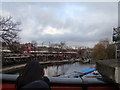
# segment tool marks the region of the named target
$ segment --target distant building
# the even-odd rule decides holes
[[[89,48],[86,48],[82,49],[82,57],[87,58],[91,58],[93,53],[93,49]]]

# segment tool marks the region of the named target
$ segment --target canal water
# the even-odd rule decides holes
[[[45,75],[45,76],[49,76],[50,77],[62,75],[67,74],[69,74],[75,71],[79,70],[83,70],[91,67],[95,67],[95,64],[84,64],[80,62],[74,62],[76,63],[72,63],[59,65],[48,66],[44,67]]]
[[[83,70],[91,67],[95,67],[95,64],[84,64],[80,62],[74,62],[74,63],[60,64],[48,65],[44,65],[45,76],[51,77],[55,77],[60,75],[69,74],[77,70]],[[18,73],[22,70],[20,69],[17,70],[12,72],[7,73],[10,74],[20,74]]]

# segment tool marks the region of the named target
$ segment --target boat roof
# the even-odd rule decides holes
[[[92,85],[90,84],[95,85],[99,85],[97,84],[101,85],[105,85],[110,84],[108,85],[112,84],[111,85],[117,84],[115,83],[109,79],[105,78],[101,77],[103,78],[67,78],[53,77],[48,77],[50,81],[51,84],[69,84],[73,85],[74,84],[79,85],[77,84],[81,85],[85,84],[88,85]],[[3,83],[6,82],[11,82],[15,83],[16,80],[18,76],[18,74],[0,74],[0,81],[1,79]]]

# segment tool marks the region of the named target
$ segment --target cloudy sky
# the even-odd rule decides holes
[[[93,47],[99,40],[109,38],[107,39],[112,40],[112,35],[113,27],[117,27],[118,21],[118,3],[116,2],[82,2],[72,3],[74,2],[69,3],[63,2],[64,3],[56,2],[57,3],[51,2],[44,2],[46,3],[40,2],[35,2],[37,3],[32,2],[28,3],[23,2],[12,3],[14,2],[5,2],[7,3],[2,3],[2,7],[0,8],[0,12],[2,12],[2,16],[12,16],[14,20],[19,21],[22,23],[20,27],[22,30],[19,34],[21,39],[21,43],[30,42],[35,39],[40,45],[42,42],[49,43],[47,42],[55,43],[63,41],[61,42],[66,42],[67,45],[74,46],[84,46]]]

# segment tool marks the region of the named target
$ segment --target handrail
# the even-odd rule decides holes
[[[103,85],[110,84],[116,84],[110,80],[102,78],[101,79],[99,78],[67,78],[53,77],[48,77],[50,81],[51,84],[75,84],[73,85],[77,84],[75,85],[80,84],[78,85],[89,84],[87,85],[91,84],[95,84],[93,85],[99,84]],[[18,76],[17,74],[0,74],[0,81],[1,79],[4,83],[4,81],[9,82],[15,82]]]

